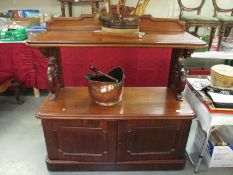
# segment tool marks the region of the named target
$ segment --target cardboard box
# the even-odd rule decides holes
[[[8,42],[9,41],[22,41],[27,39],[28,38],[27,35],[25,28],[20,28],[22,29],[15,30],[1,31],[0,29],[0,41]]]
[[[38,35],[37,34],[42,32],[46,30],[46,27],[42,26],[30,26],[32,27],[27,27],[26,30],[29,40],[31,37]]]
[[[233,167],[233,146],[214,146],[209,140],[208,147],[208,151],[206,151],[206,153],[204,157],[205,158],[207,162],[209,167]]]
[[[40,18],[12,18],[10,23],[15,23],[24,27],[33,26],[40,26]]]
[[[203,162],[205,162],[209,168],[212,167],[233,167],[233,137],[232,139],[233,131],[233,127],[231,126],[222,126],[217,129],[219,133],[224,139],[226,141],[231,145],[229,146],[215,146],[209,141],[203,157]],[[196,133],[190,148],[188,150],[186,149],[190,159],[193,164],[196,165],[199,157],[199,155],[203,146],[205,138],[205,134],[203,133],[199,127],[197,127]]]
[[[231,126],[222,126],[217,129],[219,133],[224,139],[226,141],[231,145],[227,146],[215,146],[210,140],[208,143],[208,147],[207,145],[208,150],[206,152],[204,158],[207,162],[209,167],[233,167],[233,139],[229,137],[232,137],[233,127]]]

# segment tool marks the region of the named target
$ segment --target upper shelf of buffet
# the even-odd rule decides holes
[[[164,19],[154,18],[149,15],[145,15],[140,18],[139,27],[139,31],[145,34],[141,37],[136,37],[130,34],[118,35],[104,33],[106,34],[101,33],[101,25],[94,17],[94,15],[82,15],[77,18],[57,18],[47,23],[47,31],[41,33],[27,41],[27,44],[34,47],[161,47],[178,48],[182,48],[193,49],[206,47],[206,43],[198,38],[195,37],[186,32],[184,23],[176,19]]]

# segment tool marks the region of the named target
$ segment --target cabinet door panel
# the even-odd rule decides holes
[[[172,159],[177,158],[175,159],[183,158],[184,154],[184,151],[187,139],[187,128],[189,132],[189,127],[186,123],[181,120],[155,120],[151,121],[149,120],[145,121],[141,121],[119,121],[119,136],[118,141],[119,139],[118,150],[118,161],[143,160],[155,160],[168,159]]]
[[[45,132],[45,136],[48,153],[49,159],[54,160],[70,160],[88,162],[93,162],[97,161],[101,162],[110,161],[115,161],[116,157],[116,140],[117,122],[101,121],[92,121],[94,120],[86,121],[79,120],[55,121],[51,121],[43,121],[43,127]]]
[[[107,146],[106,142],[107,132],[105,129],[101,128],[80,127],[74,127],[60,126],[57,131],[58,138],[58,151],[63,154],[69,156],[67,155],[87,156],[100,157],[105,155],[103,154],[107,154]],[[90,145],[95,145],[94,147]]]
[[[176,133],[176,127],[169,126],[167,127],[163,126],[163,127],[154,126],[156,127],[142,127],[134,128],[130,130],[127,131],[127,152],[131,155],[143,155],[162,154],[170,154],[173,150],[174,152]]]

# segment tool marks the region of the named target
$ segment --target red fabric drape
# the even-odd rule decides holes
[[[12,73],[15,78],[24,85],[30,87],[35,87],[36,85],[35,79],[36,75],[34,68],[34,61],[31,53],[31,49],[26,46],[25,43],[1,43],[0,46],[0,74],[4,72],[8,72]]]
[[[91,65],[95,66],[105,72],[109,71],[114,67],[120,66],[124,68],[125,74],[125,86],[167,86],[169,73],[171,53],[172,49],[162,48],[71,48],[61,48],[62,66],[63,64],[65,86],[75,86],[86,85],[87,81],[83,78],[86,73],[91,72],[89,68]]]
[[[103,71],[108,72],[114,67],[120,66],[124,68],[125,74],[125,86],[167,86],[169,73],[170,61],[171,53],[172,49],[164,48],[61,48],[61,53],[65,86],[82,86],[87,84],[87,82],[84,78],[85,73],[91,72],[89,69],[90,65],[95,66]],[[8,72],[13,74],[21,84],[27,87],[36,87],[40,89],[47,89],[47,67],[48,63],[46,58],[44,58],[38,49],[29,47],[24,43],[0,43],[0,72]]]

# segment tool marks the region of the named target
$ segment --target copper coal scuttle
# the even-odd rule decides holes
[[[102,106],[111,106],[116,104],[120,102],[122,99],[124,84],[124,73],[123,68],[119,67],[113,68],[110,72],[106,73],[105,73],[94,67],[90,67],[90,69],[94,71],[97,74],[86,74],[85,77],[88,81],[88,88],[89,94],[93,101],[94,102]]]

